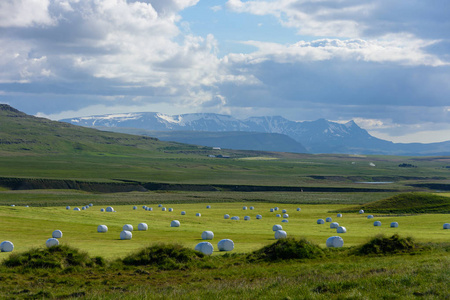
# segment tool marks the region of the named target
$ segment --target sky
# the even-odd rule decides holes
[[[230,115],[242,119],[253,116],[281,116],[294,121],[312,121],[320,118],[340,122],[352,120],[374,136],[394,142],[413,142],[430,143],[450,140],[450,0],[415,0],[403,1],[381,0],[227,0],[0,0],[0,101],[29,114],[57,120],[65,118],[114,113],[137,112],[159,112],[171,115],[176,114],[206,112]]]

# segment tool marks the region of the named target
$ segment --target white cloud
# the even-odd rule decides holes
[[[0,3],[0,27],[21,27],[54,25],[55,21],[50,15],[48,9],[50,4],[50,0],[2,0]]]

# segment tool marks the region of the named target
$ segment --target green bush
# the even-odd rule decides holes
[[[196,264],[200,259],[204,257],[204,254],[177,244],[160,244],[148,247],[147,247],[139,251],[124,258],[122,262],[126,265],[132,265],[136,266],[149,265],[155,266],[160,269],[166,270],[185,269]]]
[[[35,248],[23,253],[11,254],[3,263],[4,266],[11,267],[19,267],[35,269],[38,268],[56,268],[63,269],[69,267],[90,267],[95,265],[98,259],[92,260],[86,252],[82,252],[75,248],[64,245],[60,245],[48,248]]]
[[[310,259],[315,258],[322,257],[324,254],[323,250],[318,246],[310,242],[305,239],[296,240],[292,238],[288,238],[286,239],[281,239],[276,242],[272,244],[255,251],[248,255],[248,259],[253,260],[260,260],[271,261],[291,259]]]
[[[417,246],[412,238],[408,237],[404,238],[399,236],[398,234],[395,234],[390,237],[386,237],[383,235],[379,235],[373,238],[368,242],[356,248],[355,253],[359,255],[368,255],[372,254],[377,255],[384,255],[400,253],[404,253],[411,252],[417,249]]]

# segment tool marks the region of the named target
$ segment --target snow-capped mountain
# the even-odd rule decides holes
[[[291,121],[279,116],[252,117],[244,120],[240,120],[228,115],[224,115],[209,113],[201,113],[174,115],[169,115],[152,112],[144,112],[140,113],[128,113],[91,116],[60,120],[80,126],[109,128],[113,131],[118,128],[134,128],[142,130],[161,131],[177,131],[176,135],[181,142],[180,131],[184,132],[183,142],[189,141],[189,132],[248,132],[271,133],[286,135],[304,146],[308,152],[317,153],[377,154],[398,155],[441,155],[450,153],[450,142],[427,144],[397,144],[373,137],[365,130],[361,128],[353,121],[342,124],[321,119],[314,121],[307,121],[301,122]],[[170,134],[164,134],[167,141]],[[173,134],[173,141],[178,141]]]

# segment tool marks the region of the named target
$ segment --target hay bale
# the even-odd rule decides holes
[[[106,233],[108,231],[108,227],[105,225],[98,225],[97,230],[97,232],[102,233]]]
[[[211,255],[213,252],[213,247],[211,243],[207,242],[201,242],[195,246],[195,250],[201,252],[206,255]]]
[[[283,239],[287,238],[287,233],[285,231],[281,230],[277,230],[276,232],[275,230],[275,236],[274,234],[275,239]]]
[[[272,230],[275,231],[282,230],[282,226],[278,224],[274,224],[276,225],[273,225]]]
[[[133,226],[130,224],[126,224],[124,225],[123,226],[123,230],[126,231],[131,231],[129,232],[133,231]]]
[[[54,238],[50,238],[46,241],[46,245],[49,249],[51,247],[58,246],[59,244],[59,243],[58,239]]]
[[[103,208],[100,209],[101,212],[105,212],[105,209]]]
[[[280,209],[277,207],[275,207],[274,210],[277,211]]]
[[[196,213],[197,218],[198,217],[201,217],[201,213]]]
[[[364,214],[364,210],[362,208],[360,211],[359,209],[359,214]]]
[[[151,207],[147,207],[148,212],[149,211],[153,211],[153,208]]]
[[[250,216],[245,216],[244,219],[245,221],[250,220]]]
[[[80,211],[80,208],[76,207],[72,210],[76,211]]]
[[[342,216],[341,212],[340,214],[339,212],[337,215],[338,218],[341,218]]]
[[[373,225],[376,226],[381,226],[381,221],[375,221]]]
[[[373,215],[369,215],[368,214],[367,219],[373,219],[375,217]]]
[[[8,241],[2,241],[4,242],[0,243],[0,252],[12,252],[14,248],[14,246],[12,242]]]
[[[286,212],[284,215],[283,213],[283,218],[289,218],[289,216]]]
[[[206,208],[209,209],[211,208],[211,205],[207,205]]]
[[[137,210],[137,206],[133,206],[133,210]],[[145,209],[147,207],[144,206],[143,208]]]
[[[239,220],[241,219],[237,216],[233,216],[232,218],[231,216],[231,220]]]
[[[276,217],[281,217],[281,214],[276,214]]]
[[[229,214],[225,214],[224,217],[224,219],[229,219],[230,217],[230,215]]]
[[[55,238],[62,238],[63,234],[61,230],[54,230],[52,233],[52,237]]]
[[[286,219],[283,219],[282,222],[284,223],[288,223],[290,221]]]
[[[145,205],[142,206],[143,209],[147,209],[147,206]]]
[[[323,224],[326,222],[322,219],[318,219],[317,222],[317,224]]]
[[[139,223],[138,226],[138,231],[147,231],[148,229],[148,225],[145,223]]]
[[[333,228],[338,228],[339,226],[340,225],[336,222],[332,222],[330,225],[330,228],[335,229]]]
[[[159,204],[158,207],[162,207],[162,204]]]
[[[337,228],[337,233],[346,233],[347,231],[345,227],[341,226],[340,226],[338,227]]]
[[[398,222],[391,222],[390,227],[393,228],[398,228],[399,225]]]
[[[443,228],[444,229],[450,229],[450,223],[444,223]]]
[[[332,222],[332,218],[330,217],[328,217],[324,220],[327,222]]]
[[[301,211],[301,208],[297,208],[297,211]]]
[[[173,208],[169,208],[168,210],[169,212],[173,212]]]
[[[167,210],[166,207],[162,207],[162,211],[166,211]]]
[[[82,210],[86,210],[86,206],[84,206],[83,205]]]
[[[186,212],[185,211],[181,211],[181,215],[186,215]]]
[[[251,205],[250,210],[254,210],[254,207],[252,206]]]
[[[171,222],[170,226],[173,227],[180,227],[180,221],[176,220],[175,220],[171,221]]]
[[[109,205],[106,209],[106,212],[114,212],[114,208],[110,206]]]
[[[258,214],[257,216],[256,214],[256,219],[262,219],[262,215]]]
[[[90,202],[89,207],[92,207],[93,205],[93,203],[91,203]]]
[[[70,206],[66,206],[66,210],[70,210]]]
[[[274,212],[274,209],[272,208],[270,208],[270,212]]]
[[[243,210],[247,210],[247,207],[245,206],[243,206]]]
[[[203,231],[201,235],[201,238],[204,240],[212,240],[214,237],[214,233],[211,231]]]
[[[232,251],[234,248],[234,242],[232,240],[228,239],[222,239],[222,240],[218,242],[217,246],[219,251]]]
[[[123,230],[120,234],[120,239],[123,240],[131,240],[132,236],[132,232],[131,231]]]
[[[339,236],[331,236],[333,237],[329,237],[326,241],[326,246],[329,247],[333,248],[338,248],[343,247],[344,243],[343,239]]]

